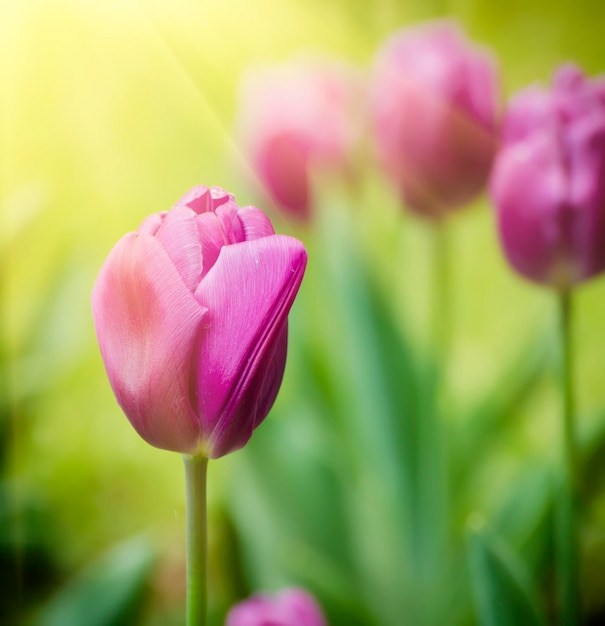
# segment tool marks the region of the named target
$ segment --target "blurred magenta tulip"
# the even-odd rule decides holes
[[[280,386],[286,359],[288,313],[303,277],[307,256],[303,245],[295,239],[275,234],[269,219],[256,207],[239,208],[232,196],[220,189],[200,186],[190,191],[170,211],[149,215],[136,232],[125,235],[113,248],[101,269],[92,293],[93,317],[104,363],[116,398],[135,429],[149,443],[160,448],[212,458],[219,457],[243,446],[270,410]]]
[[[233,607],[227,617],[226,626],[326,626],[326,622],[319,606],[311,595],[300,589],[291,588],[283,591],[274,597],[270,597],[262,595],[254,596]]]
[[[355,146],[361,136],[362,114],[361,84],[359,76],[349,67],[334,63],[308,63],[298,62],[262,71],[250,72],[243,83],[240,110],[241,132],[254,172],[262,186],[279,208],[300,219],[307,218],[313,205],[312,174],[316,172],[347,177],[352,175]]]
[[[507,259],[517,271],[530,280],[562,289],[566,289],[605,270],[605,77],[589,81],[577,67],[569,65],[561,68],[555,76],[551,92],[539,87],[531,87],[517,94],[510,102],[505,121],[502,147],[496,159],[490,183],[491,196],[496,207],[500,237]]]
[[[406,206],[419,213],[435,219],[441,218],[450,210],[468,203],[485,187],[496,148],[499,91],[496,67],[491,55],[469,43],[454,22],[440,21],[420,27],[405,29],[392,35],[379,50],[375,64],[371,103],[375,141],[380,166],[397,188]]]

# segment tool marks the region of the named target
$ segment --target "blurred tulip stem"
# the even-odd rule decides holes
[[[431,252],[432,272],[430,302],[430,337],[432,357],[431,373],[428,379],[429,388],[427,393],[425,417],[420,423],[424,465],[421,472],[425,482],[422,487],[422,497],[424,501],[425,555],[429,579],[433,581],[443,570],[443,558],[447,551],[448,519],[448,508],[447,467],[441,397],[447,364],[449,348],[451,313],[450,270],[451,257],[449,247],[450,232],[447,223],[444,221],[431,226],[432,248]]]
[[[573,384],[572,329],[572,296],[568,290],[558,294],[560,359],[560,383],[563,426],[563,463],[558,518],[558,590],[561,616],[560,623],[564,626],[576,626],[579,622],[579,558],[577,516],[578,485]]]
[[[443,372],[449,347],[451,315],[450,306],[451,302],[450,285],[450,265],[452,261],[450,253],[450,235],[448,224],[444,221],[433,226],[433,246],[432,255],[433,259],[432,302],[432,350],[440,365],[439,369]]]
[[[207,622],[207,517],[206,496],[206,480],[208,459],[205,457],[184,455],[186,484],[187,548],[186,566],[187,570],[187,591],[186,626],[206,626]]]

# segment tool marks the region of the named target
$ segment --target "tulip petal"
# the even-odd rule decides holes
[[[273,227],[268,217],[262,211],[255,207],[251,206],[240,208],[239,217],[243,226],[245,238],[247,241],[275,234]]]
[[[144,234],[155,235],[161,226],[168,212],[164,212],[156,213],[152,214],[145,218],[137,230],[137,233]]]
[[[308,214],[310,205],[310,185],[308,173],[309,151],[308,141],[295,132],[287,132],[283,131],[268,137],[256,152],[255,159],[259,172],[271,195],[278,203],[295,214],[304,217]]]
[[[288,337],[288,327],[287,320],[284,320],[281,330],[277,332],[277,338],[275,344],[275,350],[267,359],[269,362],[265,365],[258,368],[263,374],[263,380],[258,382],[262,385],[260,389],[256,419],[254,428],[256,428],[267,415],[272,407],[274,403],[280,388],[284,373],[287,353]]]
[[[229,244],[244,241],[244,231],[241,221],[238,216],[239,208],[235,202],[228,202],[216,209],[216,215],[220,221],[225,235],[225,241]]]
[[[296,588],[289,588],[273,597],[262,595],[253,596],[232,607],[227,617],[225,626],[256,626],[261,624],[265,625],[296,626],[325,626],[326,622],[320,607],[312,596],[304,590]]]
[[[215,211],[217,207],[229,201],[234,201],[234,196],[218,187],[207,187],[203,185],[198,185],[190,190],[190,191],[177,201],[173,208],[189,208],[198,214],[200,214],[211,211]]]
[[[165,218],[162,225],[158,230],[156,236],[166,250],[171,260],[188,288],[193,292],[198,285],[202,269],[202,248],[199,241],[198,228],[194,211],[188,208],[177,208],[170,211]]]
[[[507,111],[503,129],[503,144],[509,144],[525,140],[539,129],[547,131],[554,128],[556,123],[555,114],[550,95],[543,88],[532,86],[522,91],[512,98]]]
[[[567,181],[563,158],[559,144],[551,134],[544,132],[527,141],[512,145],[502,151],[497,159],[490,183],[491,192],[498,210],[499,229],[504,249],[511,264],[522,274],[538,282],[549,282],[556,279],[554,274],[568,270],[564,267],[569,255],[569,247]]]
[[[160,448],[186,453],[197,453],[200,436],[200,422],[191,407],[189,393],[191,354],[205,311],[185,285],[160,242],[152,236],[130,233],[116,244],[101,269],[92,294],[92,310],[100,348],[111,385],[120,405],[136,430],[148,443]]]
[[[581,279],[587,279],[605,269],[605,190],[605,112],[595,110],[593,114],[586,116],[570,126],[567,136],[569,171],[569,188],[570,204],[575,210],[576,214],[574,228],[572,233],[575,258],[580,260]]]
[[[207,273],[215,263],[222,247],[226,244],[224,232],[220,221],[214,212],[207,212],[197,216],[196,220],[198,231],[198,235],[201,246],[202,254],[202,279]]]
[[[275,235],[223,247],[216,263],[201,283],[196,294],[201,304],[209,309],[194,358],[194,375],[197,379],[197,413],[201,418],[208,456],[216,458],[243,446],[250,437],[255,426],[264,417],[259,410],[268,411],[267,404],[274,399],[276,382],[281,376],[285,359],[284,329],[287,316],[301,281],[306,263],[306,253],[301,243],[290,237]]]

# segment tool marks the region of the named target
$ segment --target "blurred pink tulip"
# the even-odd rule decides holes
[[[605,270],[605,77],[589,81],[576,66],[566,65],[556,73],[551,91],[536,86],[530,87],[513,97],[507,111],[503,133],[503,145],[496,159],[490,183],[491,195],[496,208],[500,237],[508,261],[521,274],[530,280],[564,290]]]
[[[355,147],[361,136],[362,114],[362,92],[360,79],[351,68],[335,63],[301,63],[250,73],[243,82],[240,118],[241,133],[252,168],[260,183],[279,208],[300,219],[307,219],[313,204],[312,174],[316,172],[347,177],[352,175]]]
[[[301,282],[307,258],[303,245],[294,238],[276,235],[268,218],[256,207],[239,208],[232,196],[220,189],[197,186],[186,195],[169,211],[150,215],[135,233],[126,234],[115,246],[102,266],[92,293],[92,309],[97,336],[110,383],[120,406],[142,439],[159,448],[215,458],[242,447],[269,412],[280,386],[285,364],[287,340],[287,316]]]
[[[392,35],[379,50],[375,64],[371,103],[375,141],[380,165],[397,189],[406,205],[411,209],[430,218],[439,219],[449,211],[470,202],[485,187],[495,150],[498,125],[498,79],[494,61],[487,52],[471,45],[454,22],[440,21],[420,27],[405,29]]]
[[[284,591],[272,598],[264,595],[253,596],[232,608],[227,617],[226,626],[326,626],[326,622],[319,606],[311,595],[300,589],[291,588]]]

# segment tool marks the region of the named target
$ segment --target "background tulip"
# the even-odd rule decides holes
[[[311,595],[300,589],[291,588],[284,591],[272,598],[268,596],[260,595],[254,596],[244,601],[232,608],[227,617],[226,626],[325,626],[326,622],[318,605]]]
[[[256,207],[239,208],[232,196],[220,189],[200,186],[190,191],[169,211],[148,216],[136,233],[128,233],[116,244],[101,269],[92,294],[93,317],[104,363],[116,398],[137,432],[149,443],[158,447],[213,459],[243,446],[270,410],[279,388],[285,365],[287,337],[287,315],[298,290],[306,264],[306,253],[300,241],[275,234],[267,217]]]
[[[354,146],[360,138],[361,122],[361,85],[358,76],[347,66],[334,63],[300,63],[261,71],[252,72],[247,76],[242,89],[240,118],[241,132],[252,167],[260,182],[278,207],[300,218],[307,218],[313,202],[311,174],[314,169],[346,176],[352,174]]]
[[[481,191],[486,183],[495,149],[498,123],[498,84],[495,63],[487,52],[471,45],[454,22],[442,21],[419,27],[402,30],[391,36],[380,49],[375,63],[371,104],[376,149],[381,167],[397,188],[405,204],[411,209],[432,218],[439,218],[449,210],[468,203]]]
[[[517,94],[511,101],[507,111],[503,135],[503,145],[496,160],[490,184],[492,198],[496,207],[500,237],[508,260],[519,273],[533,281],[562,289],[566,289],[605,270],[605,79],[588,80],[578,68],[568,64],[557,72],[550,91],[537,87],[531,87]]]

